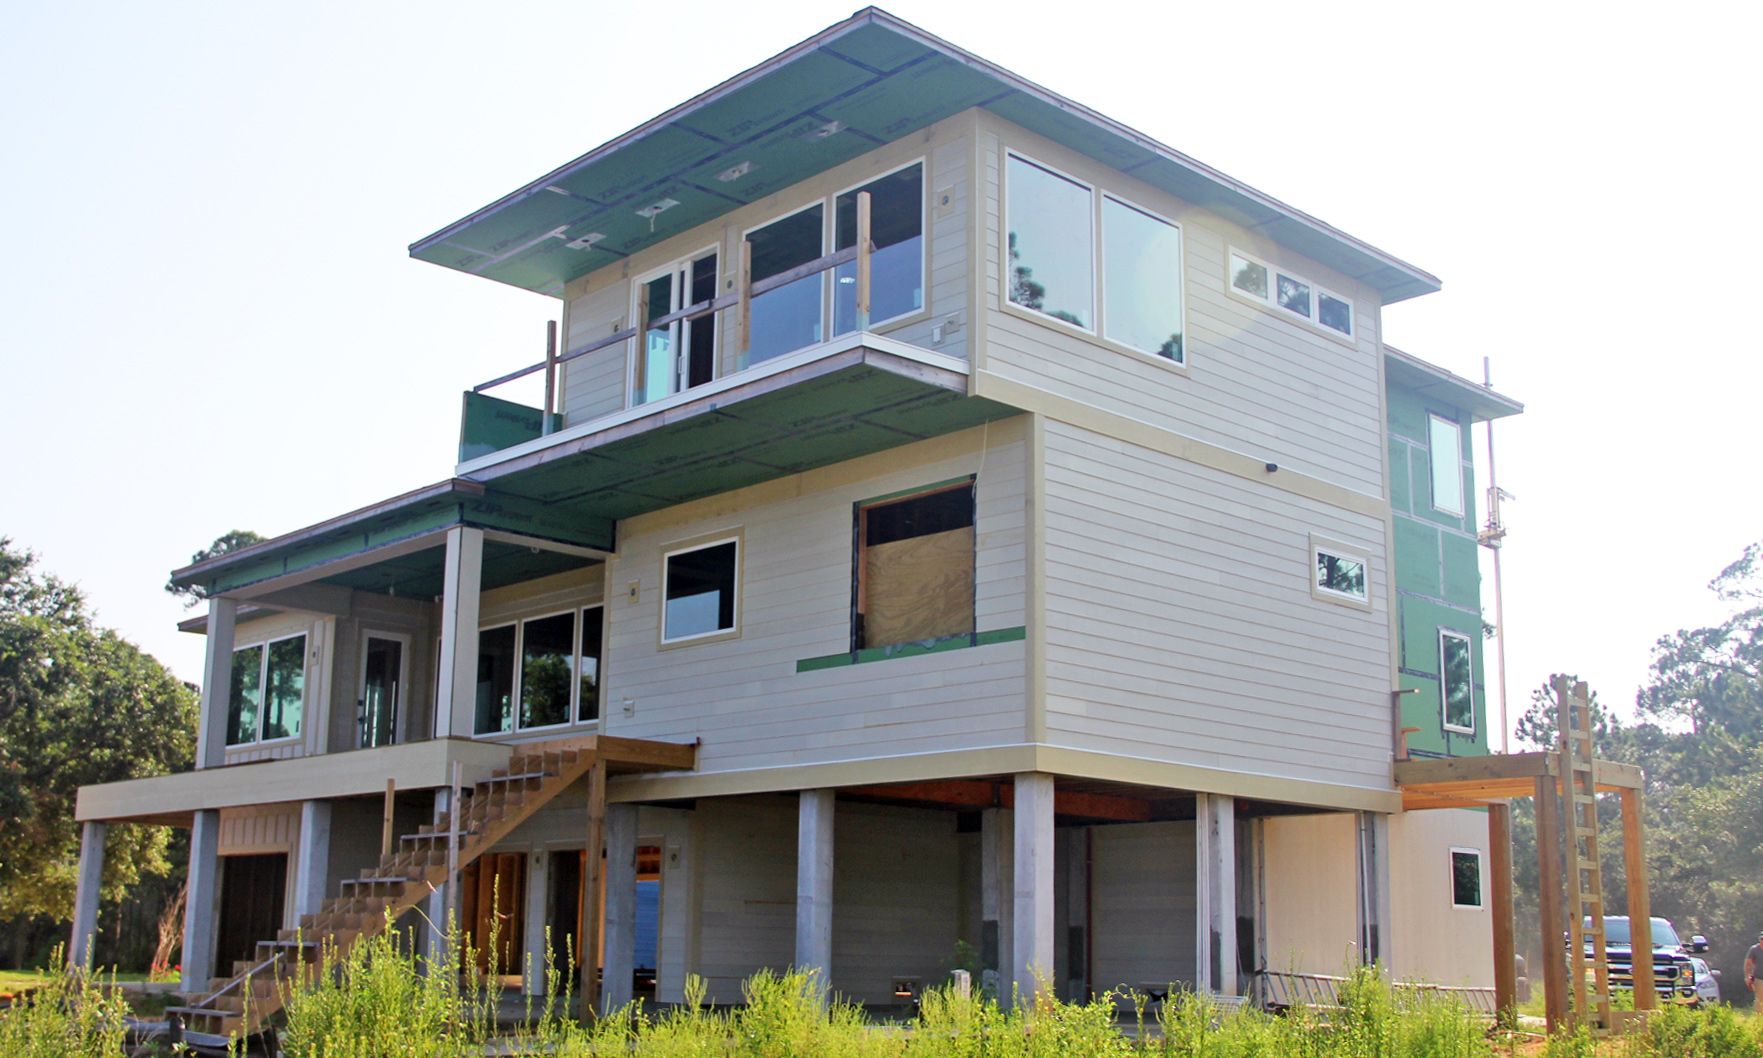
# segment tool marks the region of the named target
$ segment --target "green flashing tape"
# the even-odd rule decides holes
[[[939,653],[975,646],[983,646],[1025,640],[1027,631],[1023,625],[1010,628],[990,630],[971,635],[957,635],[932,640],[893,645],[799,660],[796,664],[796,672],[802,673],[849,666],[864,663]]]

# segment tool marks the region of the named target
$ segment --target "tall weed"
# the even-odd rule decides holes
[[[0,1009],[0,1056],[7,1058],[123,1058],[128,1005],[112,979],[107,988],[102,977],[87,969],[72,969],[48,976],[44,983],[6,1009]],[[65,958],[58,948],[52,957],[56,965]]]

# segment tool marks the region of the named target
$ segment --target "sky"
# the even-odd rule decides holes
[[[408,259],[406,245],[851,13],[847,3],[327,3],[260,5],[169,1],[150,5],[15,4],[0,39],[0,191],[8,249],[0,257],[0,437],[6,456],[0,534],[38,553],[44,568],[83,586],[101,619],[193,681],[201,672],[202,638],[174,630],[185,609],[161,589],[169,570],[231,528],[280,534],[449,475],[463,388],[539,358],[557,301]],[[1476,380],[1489,357],[1496,387],[1527,407],[1497,427],[1499,482],[1510,494],[1504,573],[1512,717],[1552,671],[1576,673],[1618,708],[1632,703],[1658,636],[1722,616],[1705,583],[1763,533],[1763,497],[1754,463],[1763,363],[1754,316],[1763,279],[1754,53],[1763,21],[1757,5],[1218,3],[957,4],[896,0],[893,14],[1120,121],[1443,278],[1444,291],[1385,309],[1386,341]]]

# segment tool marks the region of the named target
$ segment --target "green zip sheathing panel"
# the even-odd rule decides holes
[[[979,107],[1250,228],[1381,291],[1385,304],[1438,289],[1437,280],[1247,188],[1212,170],[875,9],[868,9],[410,246],[415,258],[558,297],[566,282],[606,266],[968,109]]]

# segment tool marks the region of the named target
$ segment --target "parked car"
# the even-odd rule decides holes
[[[1681,940],[1671,921],[1655,916],[1650,922],[1651,943],[1655,984],[1661,1002],[1692,1006],[1701,1002],[1692,955],[1708,951],[1708,942],[1698,934],[1687,944]],[[1633,950],[1629,920],[1626,916],[1608,916],[1604,919],[1607,963],[1611,988],[1615,990],[1633,990]],[[1586,956],[1590,957],[1593,949],[1587,937]],[[1589,930],[1591,922],[1587,917],[1584,927]]]
[[[1712,969],[1704,959],[1693,957],[1690,962],[1694,972],[1694,985],[1697,995],[1698,1005],[1718,1004],[1721,1000],[1720,987],[1720,971]]]

